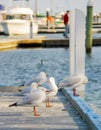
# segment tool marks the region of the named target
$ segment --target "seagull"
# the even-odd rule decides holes
[[[33,93],[34,90],[38,88],[38,89],[43,90],[46,92],[46,100],[45,98],[46,103],[46,107],[51,107],[50,102],[49,104],[49,99],[56,95],[58,91],[58,88],[56,84],[55,83],[55,79],[52,77],[51,76],[48,80],[48,87],[50,88],[46,88],[43,86],[38,86],[38,84],[36,83],[32,83],[30,87],[28,87],[25,89],[21,91],[22,96],[23,95],[27,95],[29,93]]]
[[[20,94],[22,95],[26,95],[32,92],[36,89],[38,88],[38,84],[34,82],[31,84],[32,85],[22,90],[19,90]]]
[[[72,75],[74,76],[67,77],[61,81],[58,85],[59,88],[66,87],[70,89],[73,89],[73,95],[76,96],[77,95],[76,92],[76,87],[78,87],[82,85],[83,84],[87,83],[88,82],[88,78],[84,75]]]
[[[55,82],[55,81],[54,77],[50,77],[48,81],[49,83],[49,89],[50,87],[49,91],[46,91],[46,107],[51,107],[52,105],[51,106],[49,102],[51,101],[49,101],[50,99],[51,98],[57,94],[58,90],[58,88]]]
[[[16,106],[22,106],[28,104],[32,104],[33,105],[34,115],[35,116],[40,116],[40,114],[36,112],[36,106],[40,104],[45,101],[46,97],[46,93],[44,89],[38,89],[34,90],[32,93],[30,93],[27,95],[23,97],[23,98],[16,102],[10,105],[9,106],[9,107]]]
[[[33,79],[24,84],[24,86],[30,86],[32,82],[35,82],[39,84],[37,85],[41,85],[47,81],[47,74],[46,73],[42,71],[43,72],[40,72],[38,76],[34,77]]]

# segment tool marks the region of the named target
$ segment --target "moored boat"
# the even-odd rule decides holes
[[[13,8],[8,11],[6,17],[6,19],[5,20],[1,22],[1,24],[3,28],[4,34],[10,35],[14,35],[15,33],[15,35],[24,34],[29,34],[30,32],[30,26],[32,22],[32,33],[37,34],[38,32],[38,25],[35,21],[33,17],[33,11],[29,8],[21,7],[17,8],[19,7],[15,8]]]

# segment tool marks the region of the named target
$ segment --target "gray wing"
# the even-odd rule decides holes
[[[31,88],[32,90],[31,86],[29,87],[28,87],[22,90],[21,93],[22,94],[31,92]]]
[[[37,104],[37,101],[42,99],[42,96],[45,97],[45,92],[44,92],[41,90],[34,90],[36,91],[32,91],[34,92],[29,94],[26,96],[22,98],[24,99],[22,99],[17,102],[17,105],[20,105],[31,104],[32,102],[36,102]]]
[[[79,83],[81,83],[81,79],[79,77],[73,76],[72,77],[68,77],[64,79],[64,80],[60,82],[58,86],[61,87],[69,87]]]
[[[24,84],[24,86],[29,86],[33,83],[31,82],[35,82],[39,84],[42,82],[44,82],[46,80],[42,77],[39,76],[35,77],[31,80]]]

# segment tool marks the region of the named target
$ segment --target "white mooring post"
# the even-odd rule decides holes
[[[71,11],[71,19],[70,23],[71,21],[70,30],[70,75],[76,75],[80,74],[85,75],[85,17],[84,13],[80,10],[78,9],[73,10],[75,11]],[[81,96],[84,97],[84,87],[83,85],[81,86],[76,89]]]
[[[33,23],[31,19],[30,24],[30,34],[29,32],[30,35],[31,40],[33,37]]]

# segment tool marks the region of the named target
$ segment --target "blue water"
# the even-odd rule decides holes
[[[6,51],[0,52],[0,86],[14,86],[22,84],[29,80],[39,73],[40,71],[44,71],[48,73],[49,76],[54,76],[57,80],[57,82],[62,79],[62,76],[64,76],[68,73],[69,65],[69,61],[68,56],[69,58],[69,53],[68,49],[44,49],[41,48],[37,49],[19,49],[10,51]],[[43,61],[43,65],[41,65],[41,60]]]
[[[86,68],[85,66],[86,70],[86,73],[88,77],[89,81],[87,85],[86,86],[86,100],[91,103],[95,104],[97,107],[101,109],[101,47],[93,47],[92,50],[92,54],[90,55],[86,55]]]
[[[36,48],[32,49],[28,48],[30,49],[20,49],[4,51],[0,51],[0,85],[1,87],[6,86],[19,86],[23,84],[27,81],[31,79],[41,71],[43,71],[47,72],[49,76],[51,76],[55,77],[56,81],[56,83],[58,83],[67,75],[69,75],[69,48]],[[97,107],[101,109],[101,79],[100,81],[101,75],[101,47],[93,47],[91,55],[86,55],[85,62],[86,66],[85,67],[85,73],[88,77],[89,82],[87,83],[85,87],[86,92],[86,97],[85,99],[87,102],[95,104]],[[43,62],[43,64],[41,64],[41,59]]]

